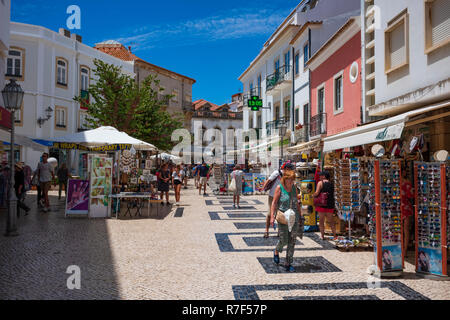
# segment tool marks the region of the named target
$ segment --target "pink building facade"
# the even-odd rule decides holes
[[[358,126],[361,122],[361,35],[359,19],[353,17],[307,62],[311,72],[310,86],[311,90],[311,112],[310,135],[311,139],[335,135]]]

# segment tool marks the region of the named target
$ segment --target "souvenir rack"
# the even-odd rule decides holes
[[[403,232],[401,221],[400,189],[401,183],[401,164],[400,160],[373,160],[373,174],[371,186],[375,197],[375,205],[371,207],[375,209],[375,234],[373,238],[375,239],[375,251],[376,263],[380,272],[380,276],[396,276],[401,275],[404,267]]]
[[[448,207],[449,197],[448,193],[449,181],[449,168],[448,163],[434,162],[414,162],[414,169],[415,191],[415,247],[416,273],[438,278],[448,278],[447,265],[447,249],[450,243],[450,234],[448,224]]]

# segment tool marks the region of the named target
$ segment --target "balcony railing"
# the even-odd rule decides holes
[[[260,99],[262,94],[261,87],[256,87],[258,88],[253,88],[244,94],[243,98],[243,102],[244,106],[247,106],[248,104],[248,100],[251,99],[252,96],[256,96]]]
[[[318,136],[322,134],[326,134],[327,130],[326,129],[326,113],[321,113],[311,117],[310,132],[310,137],[314,137]]]
[[[193,112],[193,117],[202,118],[216,118],[229,119],[242,120],[243,118],[243,114],[239,112],[228,112],[212,111],[214,112],[208,111],[197,111]]]
[[[291,69],[292,69],[290,65],[286,65],[279,68],[272,74],[266,77],[266,91],[269,91],[274,89],[280,84],[286,81],[291,81]]]
[[[288,125],[289,121],[289,119],[287,118],[280,118],[280,119],[268,122],[266,122],[266,130],[267,136],[271,136],[272,134],[276,134],[280,133],[278,131],[281,125],[284,124]]]

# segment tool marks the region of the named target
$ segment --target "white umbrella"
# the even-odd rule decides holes
[[[81,132],[58,137],[53,137],[45,140],[62,143],[74,143],[84,145],[88,147],[92,147],[105,145],[122,144],[131,144],[135,149],[140,150],[158,150],[155,146],[151,144],[137,139],[130,136],[124,132],[119,132],[116,128],[108,126],[103,126],[98,128]]]

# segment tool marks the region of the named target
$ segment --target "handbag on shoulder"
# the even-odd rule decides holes
[[[328,192],[321,192],[318,196],[314,198],[314,205],[320,207],[324,207],[324,208],[328,206]]]

